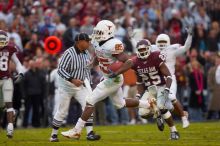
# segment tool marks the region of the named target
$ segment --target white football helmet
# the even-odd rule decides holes
[[[151,51],[150,52],[151,46],[151,45],[150,41],[146,39],[143,39],[139,41],[136,46],[137,50],[137,56],[138,58],[145,59],[149,56]]]
[[[0,30],[0,48],[2,48],[8,45],[9,41],[9,38],[6,32],[2,30]]]
[[[98,23],[93,30],[93,34],[92,35],[93,39],[94,39],[98,42],[104,41],[112,37],[114,37],[115,30],[115,26],[111,21],[107,20],[102,20],[98,22]]]
[[[156,46],[161,50],[165,49],[166,47],[170,45],[170,39],[168,35],[166,34],[162,34],[158,35],[158,36],[156,40]]]

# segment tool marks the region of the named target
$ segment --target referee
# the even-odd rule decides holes
[[[87,87],[91,85],[89,85],[84,83],[85,79],[90,80],[90,70],[88,67],[88,65],[90,58],[88,50],[90,41],[91,40],[88,35],[84,33],[81,33],[75,36],[75,43],[73,47],[71,47],[65,51],[60,60],[57,73],[58,75],[58,86],[59,102],[58,107],[52,122],[52,131],[50,139],[51,142],[58,142],[58,135],[57,137],[59,127],[61,126],[62,122],[67,115],[71,98],[74,97],[81,105],[82,109],[84,109],[86,105],[86,101],[85,99],[91,90],[91,87]],[[93,131],[93,117],[90,117],[86,124],[87,136],[87,140],[99,140],[100,136],[95,134]]]

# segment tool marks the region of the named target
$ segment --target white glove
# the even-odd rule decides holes
[[[186,28],[186,30],[188,34],[188,35],[192,35],[193,33],[193,27],[194,26],[190,25]]]
[[[169,98],[169,94],[170,92],[169,88],[165,88],[163,92],[162,93],[165,99],[168,99]]]
[[[23,79],[24,75],[21,73],[19,74],[14,77],[14,83],[18,83]]]

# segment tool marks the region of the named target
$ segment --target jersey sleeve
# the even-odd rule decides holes
[[[174,44],[172,45],[171,46],[171,50],[173,53],[172,54],[176,56],[178,56],[184,53],[184,50],[181,49],[181,46],[183,45],[179,44]]]
[[[17,57],[16,53],[14,52],[12,55],[12,59],[16,66],[16,69],[19,74],[21,73],[24,74],[26,70]]]
[[[10,45],[8,48],[8,50],[12,56],[15,52],[16,54],[18,49],[17,46],[14,45]]]
[[[160,49],[155,45],[151,45],[151,47],[150,51],[153,52],[160,51]]]
[[[123,43],[119,40],[116,40],[116,38],[112,44],[111,48],[111,52],[114,56],[114,54],[119,54],[123,52],[124,51],[124,47]]]
[[[135,70],[136,70],[137,62],[137,57],[135,56],[133,57],[132,57],[128,60],[131,60],[133,64],[132,69]]]

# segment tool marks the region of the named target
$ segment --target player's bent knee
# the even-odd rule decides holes
[[[162,117],[165,119],[167,119],[171,117],[171,114],[169,110],[165,109],[164,109],[162,110],[161,111]]]
[[[172,104],[175,104],[177,101],[177,99],[173,99],[172,101],[171,99]]]
[[[58,111],[55,113],[54,119],[56,119],[58,121],[63,121],[64,119],[65,117],[66,119],[67,113]]]
[[[165,114],[168,110],[166,109],[160,109],[161,114]]]
[[[153,116],[153,114],[152,110],[144,108],[139,108],[138,113],[142,118],[147,119],[148,119]]]
[[[115,107],[118,109],[120,109],[126,106],[126,102],[124,98],[123,101],[122,99],[120,103],[114,103]]]

